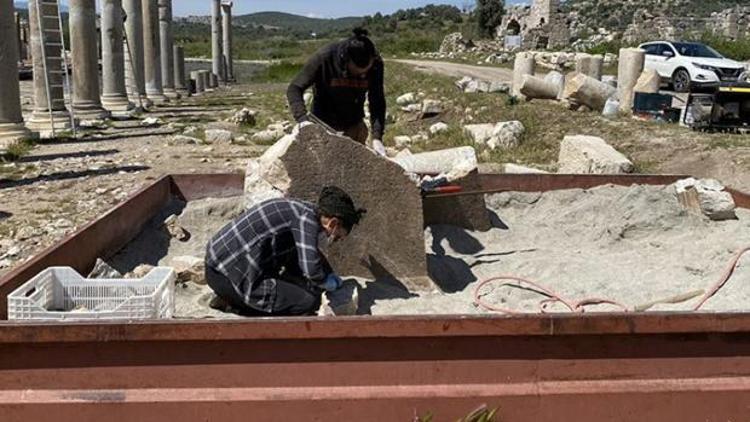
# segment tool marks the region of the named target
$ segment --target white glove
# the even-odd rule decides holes
[[[372,141],[372,147],[374,151],[378,154],[383,157],[387,156],[385,147],[381,140],[376,139]]]

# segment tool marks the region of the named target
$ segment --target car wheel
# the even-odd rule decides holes
[[[689,92],[691,84],[691,79],[689,74],[687,70],[683,69],[677,69],[672,78],[672,84],[675,92],[681,92],[679,93]]]

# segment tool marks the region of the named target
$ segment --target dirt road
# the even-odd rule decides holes
[[[393,60],[397,62],[412,65],[418,70],[427,72],[440,74],[457,78],[468,76],[478,79],[511,83],[513,76],[512,70],[504,68],[496,67],[480,66],[446,62],[423,60]]]

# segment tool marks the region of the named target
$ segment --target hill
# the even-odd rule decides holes
[[[277,30],[281,32],[290,33],[300,36],[304,35],[308,36],[313,33],[319,36],[349,30],[362,23],[362,17],[348,17],[333,19],[328,19],[314,18],[279,12],[261,12],[247,15],[236,16],[234,19],[235,24],[241,26],[261,27],[268,30]]]

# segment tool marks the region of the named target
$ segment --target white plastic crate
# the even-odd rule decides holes
[[[50,267],[40,273],[8,296],[8,320],[130,320],[167,319],[172,317],[174,312],[174,288],[176,277],[173,269],[166,267],[156,267],[142,279],[86,279],[69,267]]]

